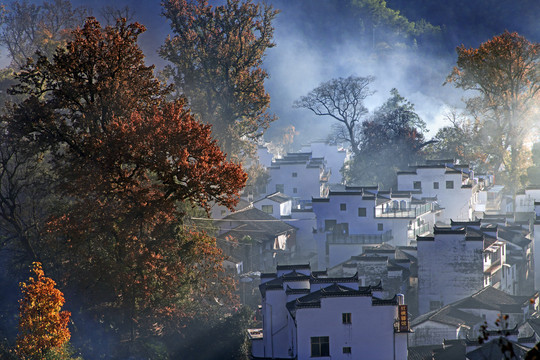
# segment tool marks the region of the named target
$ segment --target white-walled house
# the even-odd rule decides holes
[[[313,198],[312,206],[317,218],[317,227],[314,236],[317,243],[319,259],[318,265],[320,269],[334,266],[348,259],[353,255],[360,255],[366,245],[386,243],[395,246],[408,246],[418,235],[429,233],[435,221],[435,214],[439,211],[431,199],[420,199],[415,197],[409,192],[401,192],[381,191],[376,187],[347,187],[342,191],[335,191],[331,190],[326,198]]]
[[[431,161],[426,165],[419,165],[411,167],[411,170],[405,171],[399,171],[397,174],[398,190],[403,191],[415,191],[419,196],[436,198],[438,203],[444,210],[437,219],[437,222],[449,223],[451,219],[464,221],[471,220],[478,198],[479,187],[477,181],[474,177],[474,172],[470,169],[468,165],[459,165],[449,161],[442,160],[440,161]]]
[[[418,236],[417,241],[418,267],[418,295],[419,313],[423,314],[470,295],[480,290],[486,286],[493,286],[503,291],[510,292],[509,286],[513,283],[506,279],[511,276],[510,267],[506,265],[506,243],[497,238],[497,226],[490,225],[482,226],[479,220],[475,222],[452,222],[452,226],[435,226],[431,236]]]
[[[284,216],[290,216],[292,207],[292,198],[286,195],[279,192],[274,193],[266,196],[253,202],[253,207],[258,209],[272,216],[277,219],[279,219]]]
[[[289,153],[283,158],[274,160],[268,170],[270,178],[267,187],[267,193],[281,192],[293,198],[293,206],[303,206],[310,203],[312,197],[323,197],[327,195],[328,189],[329,172],[326,168],[324,158],[313,158],[311,153]]]
[[[311,152],[313,157],[318,158],[324,158],[326,162],[326,167],[330,173],[329,182],[331,184],[341,184],[343,179],[342,178],[341,170],[345,162],[347,156],[347,152],[344,147],[339,145],[330,143],[327,141],[322,140],[320,141],[314,141],[309,144],[302,147],[301,152]]]
[[[407,309],[402,295],[387,299],[380,299],[381,288],[376,286],[360,287],[356,276],[345,278],[329,278],[325,272],[311,272],[309,265],[286,265],[277,267],[277,273],[261,275],[261,284],[263,328],[248,330],[252,345],[252,358],[257,359],[295,359],[302,360],[315,358],[328,359],[369,359],[374,360],[407,359],[407,338],[409,333]]]

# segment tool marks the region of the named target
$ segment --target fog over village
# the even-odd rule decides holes
[[[161,1],[15,0],[0,3],[0,359],[386,359],[415,360],[540,359],[540,2],[532,0],[423,1],[417,0],[165,0]]]

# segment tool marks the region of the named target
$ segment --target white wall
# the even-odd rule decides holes
[[[371,296],[365,297],[341,297],[321,298],[321,308],[301,308],[296,311],[298,350],[298,359],[311,359],[311,337],[320,336],[329,336],[330,357],[324,357],[320,359],[369,359],[374,360],[407,359],[407,354],[401,346],[401,352],[394,355],[394,335],[402,336],[406,334],[394,334],[393,322],[397,317],[397,306],[371,306]],[[352,324],[342,324],[342,313],[351,313]],[[343,354],[343,347],[351,347],[351,354]]]
[[[403,191],[420,191],[423,197],[437,197],[437,201],[444,209],[442,217],[439,220],[448,224],[451,220],[470,220],[472,214],[472,210],[477,201],[476,195],[473,193],[473,189],[468,187],[462,188],[462,177],[461,173],[451,172],[447,173],[447,169],[443,167],[435,167],[423,168],[416,168],[416,173],[404,173],[398,174],[398,190]],[[421,181],[421,189],[414,189],[414,181]],[[446,189],[446,181],[453,181],[453,189]],[[435,189],[434,183],[438,183],[439,188]]]
[[[280,190],[276,188],[277,184],[283,185],[283,193],[293,198],[297,198],[301,200],[311,200],[312,197],[320,197],[321,195],[320,169],[317,167],[306,167],[306,163],[295,163],[293,164],[281,164],[278,166],[273,166],[268,168],[270,178],[267,187],[267,193],[270,194]],[[293,177],[293,173],[297,173],[297,177]]]
[[[483,241],[477,241],[465,240],[464,234],[436,234],[433,241],[420,240],[417,244],[418,264],[418,292],[419,314],[430,312],[430,301],[439,301],[442,306],[453,302],[471,295],[483,288]]]

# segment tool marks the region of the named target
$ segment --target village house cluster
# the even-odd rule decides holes
[[[347,151],[325,142],[317,142],[275,160],[265,147],[259,147],[259,162],[268,172],[267,185],[247,189],[234,212],[216,206],[212,211],[213,224],[218,230],[218,243],[227,257],[225,264],[240,280],[243,302],[256,309],[261,327],[248,330],[254,359],[351,359],[355,358],[378,359],[480,359],[486,351],[501,351],[496,341],[502,334],[517,354],[524,354],[540,340],[539,300],[537,290],[540,286],[540,251],[535,251],[540,242],[540,187],[523,189],[515,199],[505,195],[503,187],[494,184],[493,176],[476,174],[467,164],[459,164],[451,159],[431,160],[397,172],[397,188],[381,189],[377,186],[348,186],[343,183],[340,172],[345,163]],[[489,338],[482,343],[477,340],[483,336]]]

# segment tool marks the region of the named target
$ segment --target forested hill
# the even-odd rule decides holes
[[[518,32],[532,41],[540,41],[540,27],[539,23],[540,9],[540,2],[536,0],[468,0],[436,1],[424,0],[387,0],[387,6],[398,10],[409,19],[413,21],[424,19],[432,24],[441,26],[445,35],[445,41],[451,49],[454,43],[463,43],[467,46],[475,46],[505,29]]]
[[[444,114],[449,107],[462,107],[463,92],[448,86],[441,86],[457,61],[456,47],[463,44],[467,47],[476,47],[506,30],[515,31],[534,42],[540,41],[540,30],[537,19],[540,12],[540,2],[536,0],[457,0],[443,1],[421,0],[294,0],[271,0],[270,4],[281,11],[274,22],[276,47],[268,51],[264,65],[271,76],[266,85],[271,97],[271,109],[279,118],[269,130],[265,138],[269,140],[281,138],[288,125],[293,125],[298,132],[297,144],[324,137],[331,131],[328,120],[322,118],[317,121],[306,111],[292,109],[292,102],[319,84],[332,78],[354,75],[363,76],[374,75],[376,80],[371,87],[376,93],[365,100],[370,111],[382,104],[392,88],[396,88],[415,105],[419,115],[425,120],[432,135],[440,127],[445,125]]]
[[[421,0],[340,0],[327,1],[317,0],[272,0],[272,5],[281,10],[279,22],[294,23],[299,31],[314,44],[326,45],[330,47],[346,39],[353,39],[363,42],[367,45],[390,39],[403,44],[415,39],[426,48],[445,50],[452,53],[457,45],[475,46],[484,41],[505,30],[516,31],[532,41],[538,41],[540,37],[540,27],[537,20],[540,15],[540,2],[536,0],[459,0],[443,1]]]

